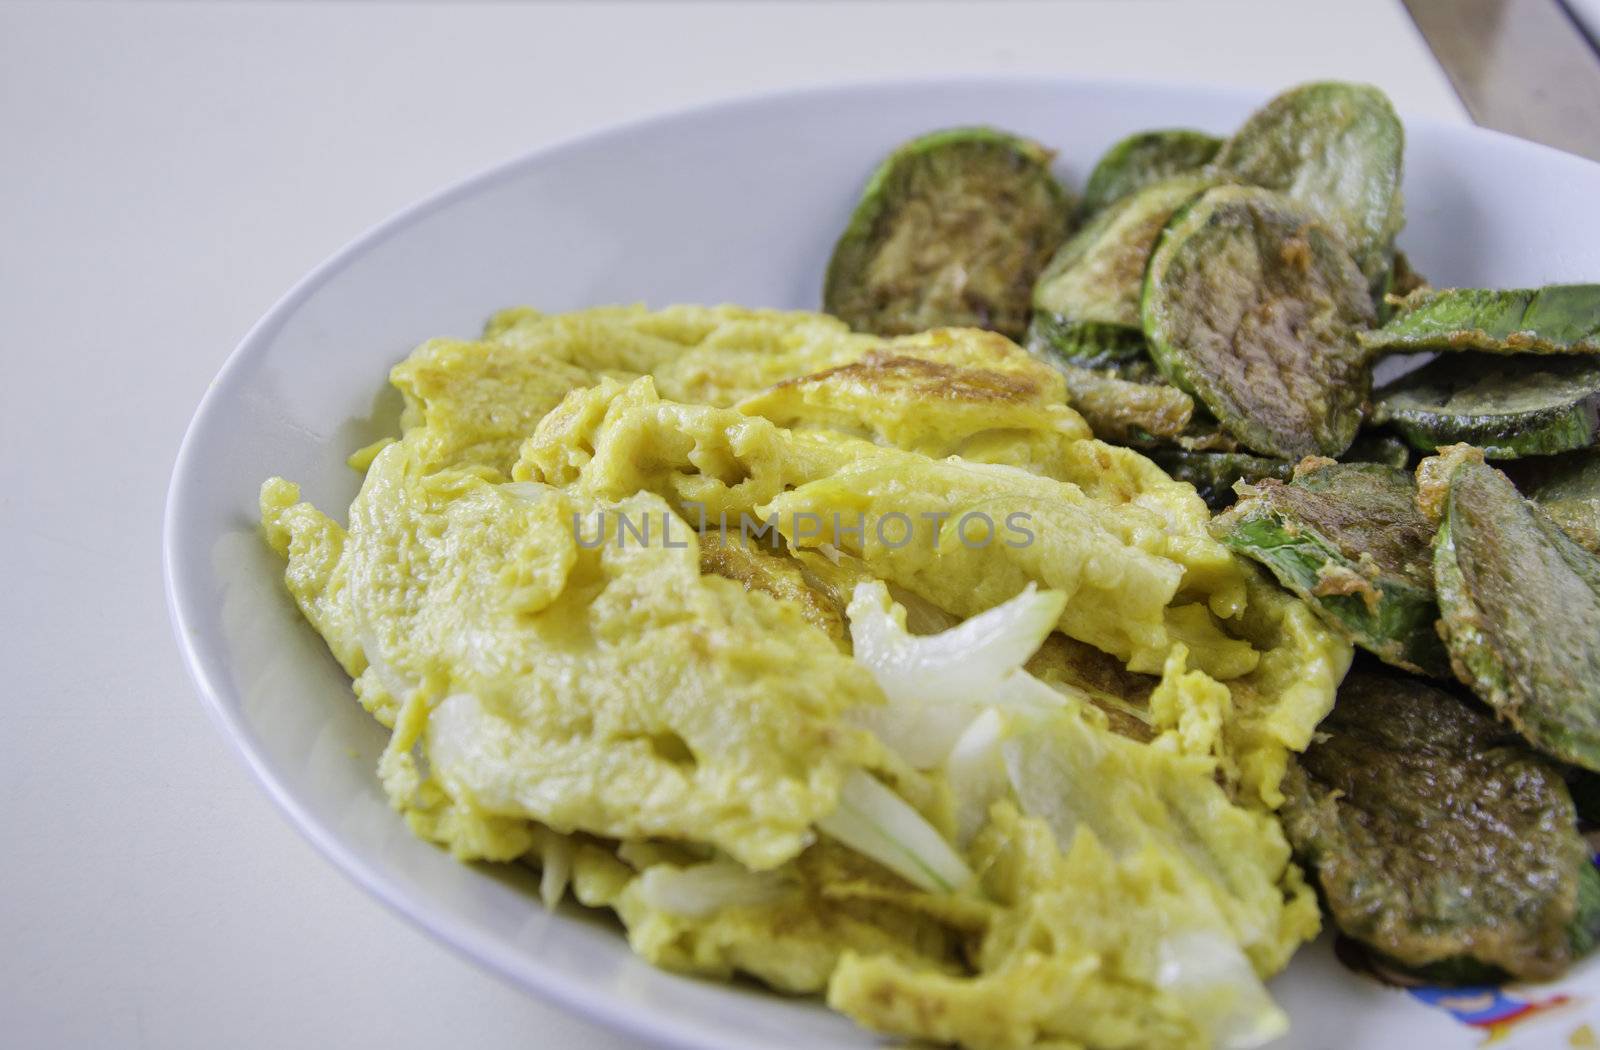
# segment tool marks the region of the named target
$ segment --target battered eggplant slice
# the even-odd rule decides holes
[[[1293,466],[1289,461],[1236,452],[1213,452],[1164,448],[1151,450],[1147,455],[1173,478],[1193,485],[1200,496],[1214,512],[1234,504],[1238,482],[1252,484],[1269,479],[1286,480],[1291,477]]]
[[[1571,356],[1540,358],[1473,353],[1445,355],[1377,390],[1373,422],[1390,426],[1415,448],[1429,452],[1448,444],[1467,443],[1480,447],[1491,460],[1552,454],[1594,446],[1600,439],[1600,357]]]
[[[1063,365],[1057,365],[1066,380],[1069,402],[1083,417],[1098,438],[1128,445],[1143,440],[1176,439],[1190,424],[1194,414],[1194,401],[1188,395],[1154,376],[1145,381],[1125,378],[1113,372]]]
[[[1167,379],[1197,396],[1228,431],[1251,451],[1293,461],[1307,455],[1337,456],[1350,447],[1371,385],[1367,357],[1355,334],[1373,323],[1374,307],[1364,279],[1342,243],[1326,226],[1282,195],[1255,187],[1223,186],[1209,190],[1172,217],[1150,260],[1143,291],[1142,320],[1153,358]]]
[[[1528,749],[1515,733],[1456,697],[1414,679],[1357,670],[1345,680],[1333,712],[1319,727],[1319,738],[1287,773],[1281,820],[1294,851],[1320,888],[1322,899],[1340,930],[1404,967],[1438,978],[1475,980],[1496,976],[1538,981],[1558,976],[1593,945],[1597,882],[1585,843],[1576,831],[1574,806],[1558,766]]]
[[[1496,291],[1473,289],[1415,290],[1399,303],[1396,315],[1378,330],[1363,334],[1362,342],[1376,352],[1473,350],[1501,354],[1600,354],[1600,284],[1572,284],[1530,289]]]
[[[1344,239],[1366,278],[1369,288],[1381,289],[1393,257],[1393,241],[1404,221],[1400,191],[1405,130],[1386,95],[1374,86],[1316,81],[1283,92],[1250,117],[1218,153],[1212,168],[1227,177],[1281,192],[1299,202]]]
[[[936,327],[956,326],[988,328],[1019,340],[1026,329],[1033,281],[1069,231],[1071,202],[1050,171],[1051,152],[1033,142],[989,128],[960,128],[931,133],[898,147],[874,172],[830,262],[824,287],[824,308],[861,332],[908,334]]]
[[[1214,421],[1197,409],[1192,398],[1154,373],[1154,369],[1097,370],[1058,364],[1058,368],[1066,380],[1069,404],[1082,416],[1096,436],[1102,440],[1143,449],[1170,448],[1231,450],[1237,447],[1231,436],[1222,431]]]
[[[1575,542],[1590,552],[1600,556],[1600,500],[1558,500],[1542,503],[1543,508],[1552,521]]]
[[[1449,664],[1433,624],[1439,618],[1432,577],[1431,550],[1434,526],[1416,510],[1414,482],[1405,470],[1377,463],[1337,463],[1323,458],[1302,461],[1288,483],[1268,479],[1242,491],[1240,502],[1212,522],[1212,534],[1236,552],[1259,562],[1339,633],[1387,663],[1409,670],[1448,678]]]
[[[1600,771],[1600,607],[1600,559],[1570,538],[1537,504],[1522,498],[1506,476],[1483,462],[1475,449],[1460,445],[1419,465],[1419,508],[1440,518],[1434,545],[1434,575],[1446,644],[1455,674],[1541,751],[1586,769]]]
[[[1135,133],[1117,142],[1102,156],[1089,176],[1079,207],[1080,215],[1088,216],[1143,187],[1171,176],[1199,171],[1214,158],[1222,145],[1221,139],[1193,129],[1165,129]]]
[[[1034,324],[1029,333],[1030,345],[1059,357],[1064,363],[1101,368],[1108,348],[1117,347],[1125,358],[1136,347],[1143,353],[1140,304],[1146,266],[1159,234],[1176,210],[1217,182],[1213,178],[1182,174],[1153,183],[1109,205],[1064,244],[1041,273],[1033,291]]]

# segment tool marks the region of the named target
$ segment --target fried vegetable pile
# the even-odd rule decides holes
[[[1083,224],[1039,271],[1012,264],[1016,279],[1034,278],[1026,345],[1065,373],[1073,403],[1100,438],[1150,451],[1165,465],[1192,479],[1214,508],[1231,502],[1234,482],[1286,476],[1302,455],[1345,456],[1364,421],[1373,351],[1360,342],[1376,325],[1385,292],[1423,285],[1393,246],[1404,216],[1399,192],[1404,132],[1383,93],[1366,86],[1327,82],[1304,85],[1278,96],[1225,140],[1191,128],[1138,132],[1114,144],[1094,167],[1077,213]],[[903,210],[912,224],[919,208],[884,205],[883,174],[930,137],[898,149],[873,178],[830,266],[825,305],[862,330],[884,330],[845,304],[896,283],[935,295],[918,258],[873,253],[879,276],[869,282],[841,260],[861,254],[863,215],[891,216]],[[917,318],[924,324],[972,324],[969,310],[940,309],[927,297]],[[969,269],[997,256],[948,239],[946,263],[960,255]],[[969,203],[972,180],[960,173],[947,178],[949,194]],[[1019,213],[1006,196],[995,194],[990,209],[996,223]],[[1012,334],[1011,321],[986,326]]]
[[[1396,244],[1403,227],[1404,129],[1385,95],[1371,86],[1322,81],[1276,96],[1225,138],[1197,128],[1137,131],[1111,145],[1092,170],[1075,214],[1081,225],[1034,276],[1025,348],[1061,373],[1067,398],[1100,440],[1138,449],[1218,512],[1210,532],[1239,557],[1256,562],[1373,668],[1348,683],[1319,743],[1290,774],[1285,824],[1338,927],[1393,967],[1442,983],[1553,977],[1591,948],[1600,929],[1600,881],[1578,836],[1565,781],[1590,789],[1600,758],[1600,283],[1500,289],[1433,288]],[[1394,378],[1373,390],[1378,363]]]

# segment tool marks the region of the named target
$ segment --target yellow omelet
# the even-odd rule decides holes
[[[1254,1046],[1286,1023],[1262,985],[1318,927],[1317,909],[1272,814],[1290,754],[1307,746],[1352,655],[1306,608],[1211,539],[1202,500],[1136,452],[1098,442],[1068,402],[1061,376],[1003,337],[966,329],[888,338],[853,333],[829,316],[727,307],[610,307],[559,315],[514,309],[494,316],[478,341],[428,341],[390,373],[406,402],[398,437],[351,458],[366,476],[344,525],[302,501],[293,483],[271,478],[260,493],[265,538],[287,561],[287,588],[352,679],[358,700],[393,733],[377,772],[412,829],[465,859],[522,860],[541,869],[541,894],[616,911],[636,952],[660,966],[721,979],[744,973],[786,993],[814,994],[877,1031],[980,1048]]]

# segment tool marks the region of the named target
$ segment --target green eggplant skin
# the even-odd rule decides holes
[[[1576,831],[1574,805],[1559,766],[1528,748],[1514,733],[1475,704],[1410,677],[1357,669],[1342,684],[1334,710],[1319,728],[1318,740],[1289,768],[1280,818],[1295,853],[1314,881],[1338,929],[1402,968],[1435,981],[1469,983],[1506,977],[1537,981],[1556,977],[1593,948],[1600,892],[1585,842]]]
[[[1442,504],[1443,512],[1434,542],[1434,574],[1445,641],[1456,676],[1541,751],[1583,769],[1600,772],[1600,630],[1600,559],[1569,537],[1538,505],[1523,498],[1505,475],[1469,454],[1455,453],[1419,466],[1419,476],[1434,476],[1424,487],[1445,485],[1443,497],[1425,494],[1422,501]]]
[[[1351,445],[1360,426],[1371,383],[1368,359],[1355,334],[1372,325],[1375,315],[1367,285],[1341,240],[1305,209],[1280,194],[1254,187],[1222,186],[1208,190],[1175,214],[1162,232],[1145,274],[1141,316],[1152,359],[1171,382],[1196,396],[1229,433],[1251,452],[1292,461],[1310,455],[1337,457]]]
[[[1259,562],[1340,634],[1385,662],[1410,671],[1449,678],[1449,663],[1435,627],[1438,616],[1431,565],[1432,524],[1416,510],[1414,485],[1408,472],[1386,464],[1313,461],[1305,462],[1288,483],[1268,480],[1245,489],[1239,503],[1212,522],[1212,533],[1235,552]]]
[[[937,131],[908,142],[891,153],[872,174],[829,263],[824,283],[823,308],[859,331],[888,335],[909,334],[939,327],[978,327],[1021,339],[1028,325],[1030,292],[1039,273],[1071,229],[1072,200],[1051,173],[1052,152],[1034,142],[996,129],[977,127]]]
[[[1600,284],[1569,284],[1530,289],[1495,290],[1473,289],[1420,289],[1397,301],[1395,315],[1381,328],[1363,335],[1363,344],[1377,353],[1431,351],[1444,352],[1465,350],[1501,354],[1600,354]]]
[[[1386,94],[1370,85],[1328,81],[1299,85],[1280,94],[1251,116],[1220,150],[1210,170],[1226,178],[1286,193],[1328,224],[1346,243],[1367,279],[1369,291],[1383,288],[1392,264],[1394,239],[1404,222],[1401,188],[1405,131]]]
[[[1600,438],[1600,357],[1566,356],[1561,357],[1503,356],[1475,352],[1442,356],[1376,390],[1372,422],[1391,428],[1416,449],[1429,453],[1443,446],[1464,442],[1481,448],[1489,459],[1502,460],[1549,455],[1593,447]]]
[[[1163,129],[1136,133],[1117,142],[1103,154],[1088,178],[1079,206],[1080,216],[1089,217],[1114,202],[1152,183],[1171,176],[1200,171],[1213,160],[1223,143],[1221,139],[1194,129]]]

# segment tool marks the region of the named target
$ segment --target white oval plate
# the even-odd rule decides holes
[[[1135,129],[1187,125],[1227,134],[1261,98],[1190,87],[1032,77],[878,84],[766,96],[655,118],[539,151],[455,186],[382,224],[307,277],[260,321],[226,363],[196,413],[177,460],[166,512],[164,546],[167,596],[180,648],[211,714],[287,817],[348,876],[440,940],[515,983],[597,1020],[667,1045],[745,1050],[873,1045],[878,1041],[818,1004],[664,974],[633,958],[615,925],[572,909],[547,915],[517,872],[464,866],[415,839],[386,803],[373,771],[386,734],[352,701],[349,683],[284,593],[279,564],[255,530],[257,486],[273,473],[300,481],[308,498],[331,511],[349,504],[358,479],[343,463],[350,451],[395,429],[396,397],[385,387],[386,370],[426,336],[472,336],[494,309],[522,303],[553,312],[613,302],[690,302],[816,308],[825,261],[870,168],[895,143],[935,127],[990,122],[1057,147],[1061,172],[1075,186],[1107,144]],[[1416,265],[1438,284],[1505,286],[1600,278],[1600,165],[1486,131],[1410,120],[1405,185],[1410,221],[1401,241]],[[1600,1030],[1600,967],[1586,966],[1557,987],[1438,995],[1385,987],[1341,969],[1324,942],[1306,949],[1272,987],[1295,1021],[1285,1047],[1473,1046],[1498,1033],[1507,1047],[1562,1042],[1590,1017]]]

